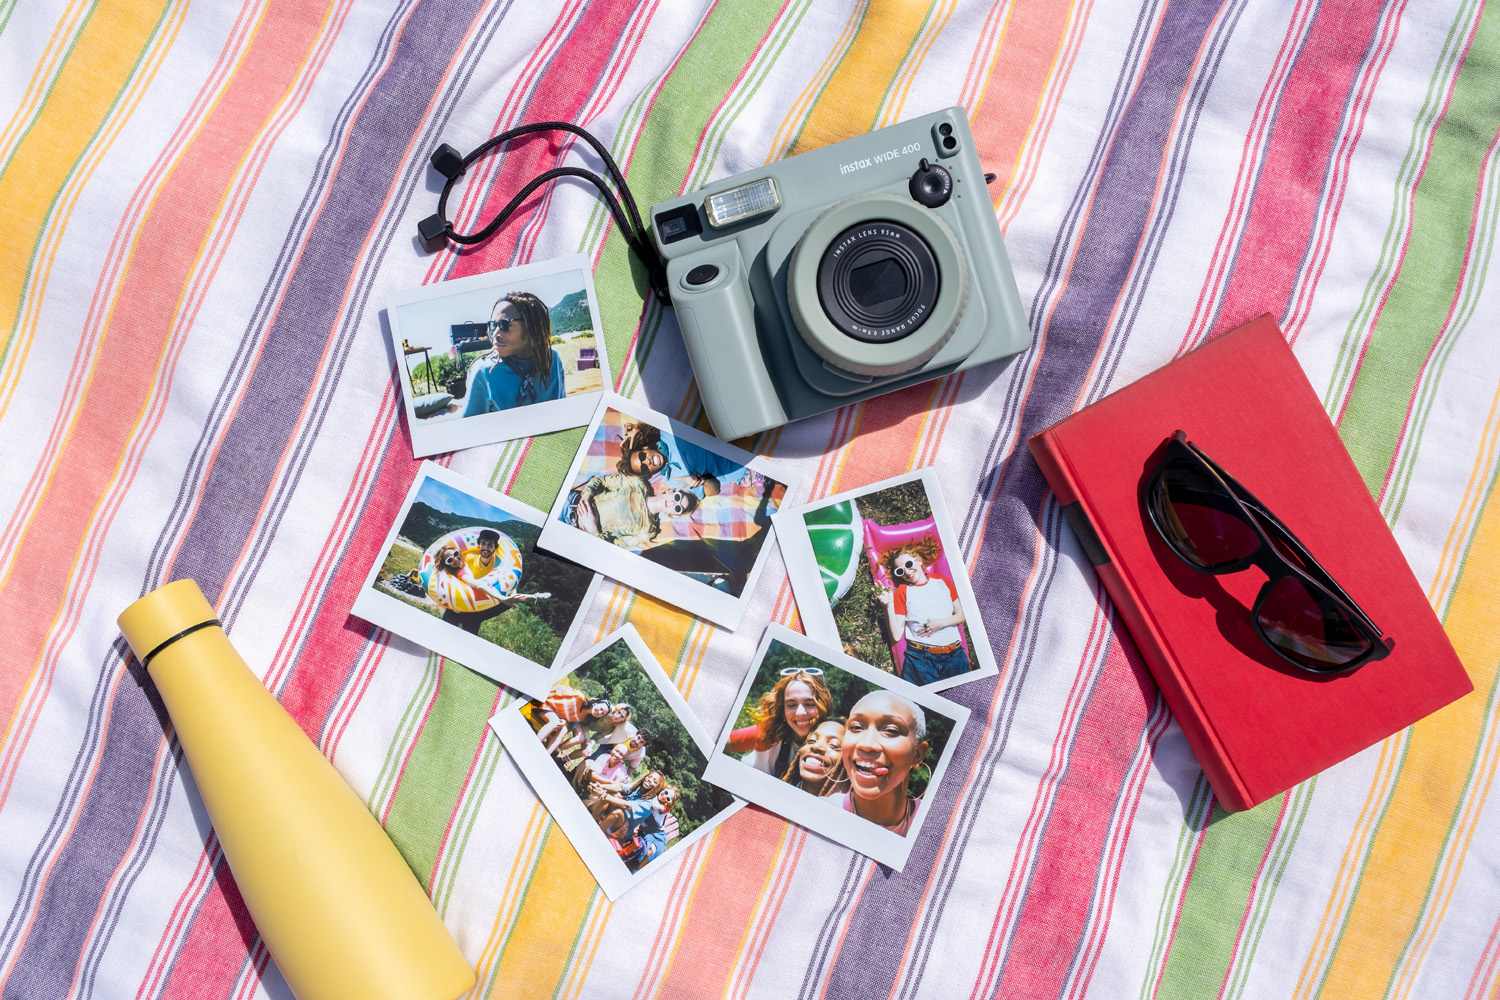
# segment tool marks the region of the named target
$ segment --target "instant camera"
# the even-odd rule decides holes
[[[689,196],[658,203],[651,212],[671,296],[709,420],[719,437],[731,440],[903,387],[1016,354],[1029,346],[1030,334],[964,111],[953,107],[709,184]]]

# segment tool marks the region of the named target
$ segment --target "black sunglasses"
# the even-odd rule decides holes
[[[487,327],[489,333],[492,334],[497,331],[508,332],[511,326],[517,321],[511,318],[505,317],[489,320]]]
[[[1268,576],[1250,611],[1256,633],[1275,653],[1299,668],[1325,676],[1352,672],[1367,662],[1385,658],[1395,646],[1277,517],[1178,430],[1167,443],[1165,454],[1149,480],[1144,502],[1148,518],[1174,554],[1194,571],[1214,575],[1235,573],[1256,565]]]

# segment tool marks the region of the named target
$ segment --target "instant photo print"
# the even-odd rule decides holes
[[[708,781],[900,872],[927,817],[927,806],[941,783],[968,715],[968,710],[778,625],[769,626],[707,768]]]
[[[939,691],[998,672],[935,472],[929,467],[794,509],[781,510],[774,517],[779,544],[807,635],[930,691]]]
[[[569,669],[539,700],[514,703],[491,719],[490,725],[612,902],[642,880],[670,867],[670,861],[745,804],[703,778],[712,741],[633,627],[629,623],[571,662]]]
[[[531,696],[544,695],[556,679],[600,583],[600,577],[580,565],[535,548],[545,514],[429,461],[423,463],[352,608],[353,614]]]
[[[392,294],[386,300],[388,320],[415,458],[584,425],[590,420],[598,395],[612,384],[593,286],[591,263],[585,255],[570,256],[429,285]]]
[[[772,517],[796,490],[797,475],[616,395],[605,394],[542,532],[540,545],[733,631],[767,558]]]

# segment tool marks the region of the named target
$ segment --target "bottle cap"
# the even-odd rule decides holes
[[[215,621],[217,615],[194,580],[182,579],[165,585],[145,595],[126,608],[117,619],[117,623],[135,655],[144,663],[163,643],[187,630]]]

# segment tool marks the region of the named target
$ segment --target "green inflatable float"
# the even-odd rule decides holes
[[[804,521],[830,604],[836,603],[852,586],[858,566],[863,544],[863,520],[852,499],[805,513]]]

